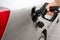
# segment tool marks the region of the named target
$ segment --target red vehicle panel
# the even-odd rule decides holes
[[[5,8],[1,7],[0,8],[0,40],[1,40],[3,34],[7,24],[10,12],[11,11]]]

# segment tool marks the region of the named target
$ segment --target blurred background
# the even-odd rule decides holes
[[[55,1],[53,0],[0,0],[0,6],[3,6],[8,8],[12,10],[18,9],[27,8],[39,5],[44,4],[46,2],[50,2],[48,3]]]

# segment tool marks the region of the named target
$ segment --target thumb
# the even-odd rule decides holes
[[[48,12],[50,9],[50,5],[46,5],[48,6],[46,8]]]

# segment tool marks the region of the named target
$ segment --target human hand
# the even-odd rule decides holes
[[[56,2],[52,2],[48,4],[46,8],[48,12],[50,11],[50,7],[57,6],[58,6]]]
[[[48,13],[48,15],[53,16],[53,12],[50,11],[50,7],[57,6],[58,6],[56,2],[52,2],[48,4],[46,8]]]

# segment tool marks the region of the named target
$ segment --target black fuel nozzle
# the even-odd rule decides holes
[[[54,6],[50,7],[50,10],[48,10],[55,13],[59,13],[60,11],[60,6]]]
[[[45,11],[46,7],[48,4],[49,3],[45,3],[40,9],[36,10],[37,7],[33,7],[31,11],[31,15],[33,23],[34,21],[35,23],[42,12]],[[44,12],[44,13],[45,13],[46,12]]]

